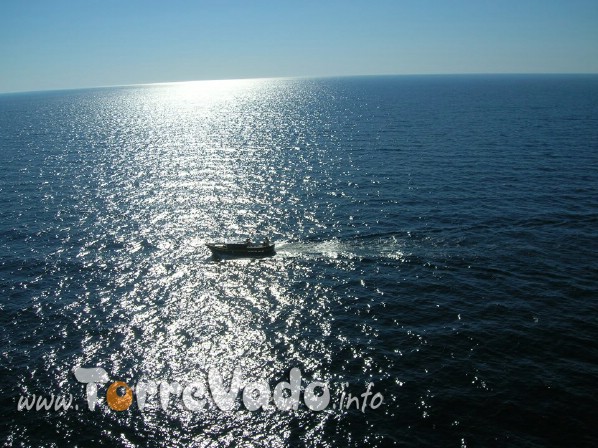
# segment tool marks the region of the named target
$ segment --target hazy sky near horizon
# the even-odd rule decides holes
[[[0,5],[0,92],[37,90],[207,79],[388,74],[492,73],[598,73],[598,1],[594,0],[343,0],[309,0],[289,2],[282,0],[201,0],[197,1],[85,0],[1,0]]]

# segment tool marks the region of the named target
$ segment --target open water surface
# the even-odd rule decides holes
[[[442,446],[597,446],[598,301],[598,76],[432,76],[222,81],[0,95],[0,434],[5,445],[24,446]],[[74,378],[75,367],[103,367],[111,378],[133,386],[146,379],[189,384],[216,370],[229,382],[235,368],[249,378],[266,380],[272,389],[296,367],[302,370],[302,388],[317,380],[329,383],[330,407],[315,413],[301,401],[298,411],[246,410],[240,393],[231,412],[212,405],[189,412],[175,396],[164,411],[155,396],[141,413],[136,400],[126,412],[111,411],[105,401],[106,386],[99,386],[97,408],[88,410],[84,386]],[[262,259],[213,260],[204,243],[249,237],[268,236],[277,243],[277,255]],[[72,395],[74,410],[17,410],[19,397]],[[380,407],[338,409],[342,391],[359,397],[369,385],[384,397]]]

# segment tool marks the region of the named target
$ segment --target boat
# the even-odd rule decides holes
[[[206,245],[210,250],[214,256],[220,256],[224,255],[240,257],[256,257],[274,255],[275,251],[275,244],[266,240],[261,243],[252,243],[251,241],[247,241],[240,243],[207,243]]]

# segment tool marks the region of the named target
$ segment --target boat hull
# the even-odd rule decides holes
[[[270,256],[275,254],[275,244],[270,244],[266,245],[262,244],[230,243],[208,243],[206,245],[213,255],[218,256],[250,257]]]

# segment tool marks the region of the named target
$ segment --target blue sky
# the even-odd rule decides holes
[[[134,0],[1,0],[0,5],[0,92],[207,79],[375,74],[502,73],[598,73],[598,1],[594,0],[368,0],[271,1],[267,0],[142,1]]]

